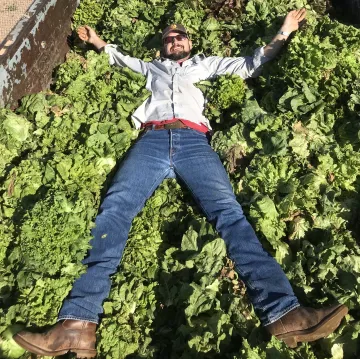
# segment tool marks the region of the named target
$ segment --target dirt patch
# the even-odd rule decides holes
[[[31,4],[32,4],[33,0],[0,0],[0,49],[3,44],[2,43],[6,37],[11,31],[20,19],[24,16],[26,16],[26,13]]]

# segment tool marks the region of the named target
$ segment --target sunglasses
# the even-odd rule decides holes
[[[168,44],[172,43],[175,38],[178,41],[182,41],[188,38],[187,35],[183,34],[178,34],[180,35],[172,36],[168,36],[163,39],[164,44]]]

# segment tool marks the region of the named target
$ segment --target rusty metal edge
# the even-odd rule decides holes
[[[12,29],[0,45],[0,60],[0,65],[4,65],[7,57],[14,55],[17,49],[21,44],[23,36],[29,33],[34,26],[36,22],[36,18],[39,13],[43,10],[47,3],[54,0],[34,0],[29,7],[26,12],[23,16]],[[1,53],[4,49],[5,51]]]
[[[28,37],[32,34],[32,41],[36,44],[35,36],[39,27],[45,20],[46,15],[50,9],[63,2],[60,0],[34,0],[27,10],[27,16],[22,18],[14,27],[2,43],[4,46],[5,51],[0,57],[0,107],[4,106],[16,100],[19,96],[14,96],[10,95],[14,87],[14,83],[17,84],[18,79],[11,79],[10,75],[16,65],[19,67],[19,60],[21,60],[21,54],[23,50],[30,50],[30,44]],[[76,9],[80,2],[79,0],[73,0]]]

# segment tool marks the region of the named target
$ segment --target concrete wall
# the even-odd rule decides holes
[[[66,54],[69,49],[67,43],[66,38],[71,32],[71,18],[78,4],[79,0],[34,0],[29,8],[27,12],[27,17],[23,17],[13,29],[4,41],[3,46],[0,50],[0,106],[10,105],[13,108],[17,106],[18,100],[27,94],[39,92],[49,87],[51,81],[53,68],[63,62]]]

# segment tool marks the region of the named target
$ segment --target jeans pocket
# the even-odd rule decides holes
[[[151,132],[151,130],[147,129],[142,129],[142,131],[141,129],[137,139],[139,140],[143,138]]]

